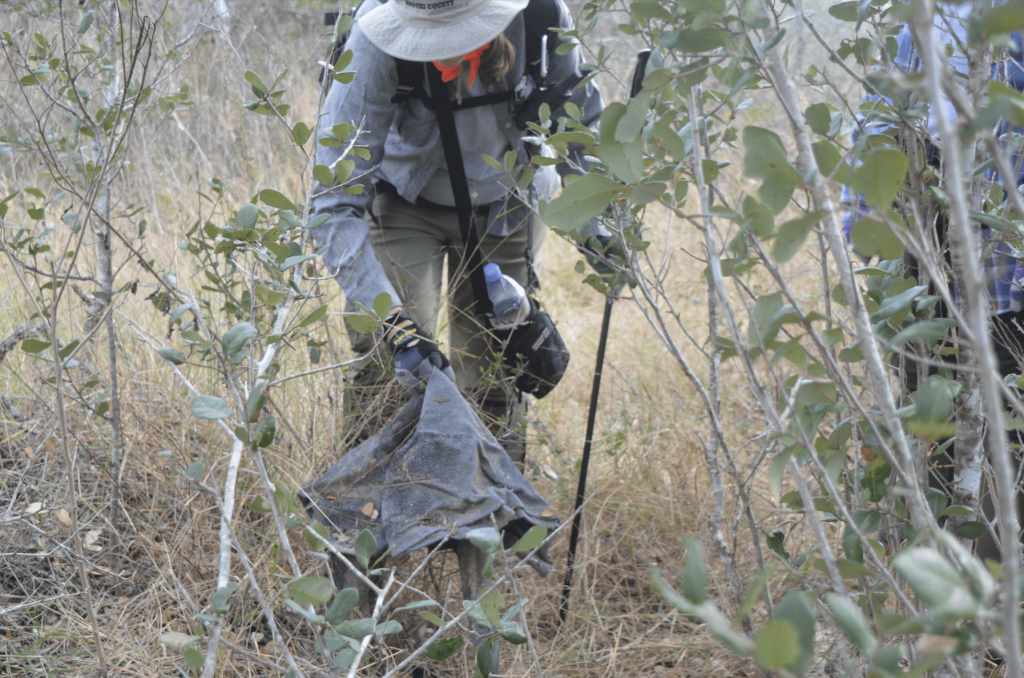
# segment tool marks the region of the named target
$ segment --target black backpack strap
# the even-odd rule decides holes
[[[477,315],[486,316],[492,311],[492,305],[489,299],[480,251],[480,241],[473,219],[474,213],[457,130],[455,124],[453,102],[449,99],[448,89],[442,79],[440,71],[435,68],[427,68],[431,93],[440,133],[441,140],[455,202],[456,212],[465,249],[463,261],[467,263],[471,286],[476,303]]]
[[[423,85],[424,81],[424,75],[425,63],[395,59],[398,75],[398,87],[396,93],[390,101],[394,104],[402,103],[412,98],[422,99],[425,103],[429,98]]]
[[[429,64],[396,59],[399,83],[396,94],[392,97],[391,102],[395,104],[403,103],[413,98],[420,99],[428,110],[435,110],[434,104],[424,87],[424,68]],[[466,98],[459,102],[450,102],[452,111],[464,110],[489,105],[504,103],[512,100],[515,93],[510,89],[478,96]]]

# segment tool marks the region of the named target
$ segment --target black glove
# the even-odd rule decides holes
[[[387,318],[384,323],[385,333],[385,340],[392,350],[395,367],[401,381],[406,381],[406,374],[414,376],[416,383],[429,377],[433,367],[437,367],[454,382],[454,374],[449,360],[415,321],[402,311]]]

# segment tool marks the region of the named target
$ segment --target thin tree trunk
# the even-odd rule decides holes
[[[106,167],[106,171],[99,177],[100,186],[98,190],[91,221],[92,228],[96,237],[97,277],[102,297],[95,297],[87,310],[86,332],[90,331],[101,320],[109,304],[113,303],[114,275],[112,236],[110,225],[112,209],[112,168],[106,155],[117,151],[104,145],[109,137],[98,133],[92,141],[92,159],[95,167]],[[106,313],[107,342],[109,363],[109,394],[111,426],[109,462],[113,479],[109,516],[112,526],[112,538],[116,543],[120,504],[118,485],[121,463],[122,436],[119,385],[117,374],[117,347],[113,313]],[[103,89],[105,103],[108,110],[112,110],[119,106],[121,59],[114,58],[109,82]],[[117,1],[111,0],[104,18],[109,31],[103,46],[103,55],[111,54],[116,50],[114,26],[119,23]],[[118,122],[115,121],[112,136],[116,134]]]

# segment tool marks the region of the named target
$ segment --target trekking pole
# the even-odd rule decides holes
[[[606,296],[603,318],[595,364],[595,370],[592,388],[579,477],[575,501],[573,522],[571,530],[568,556],[559,617],[559,626],[563,623],[567,617],[569,596],[571,592],[576,552],[582,520],[582,507],[585,497],[588,470],[597,410],[602,372],[610,324],[612,307],[615,296],[615,292],[610,289]],[[651,50],[643,50],[637,54],[637,64],[632,78],[630,98],[635,97],[640,91]]]

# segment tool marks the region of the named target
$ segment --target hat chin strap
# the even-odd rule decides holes
[[[441,72],[442,82],[448,82],[458,77],[460,73],[462,62],[468,61],[470,68],[469,79],[468,83],[471,88],[478,71],[483,52],[490,47],[490,42],[466,55],[459,64],[451,67],[444,66],[437,61],[433,61],[434,66]]]

